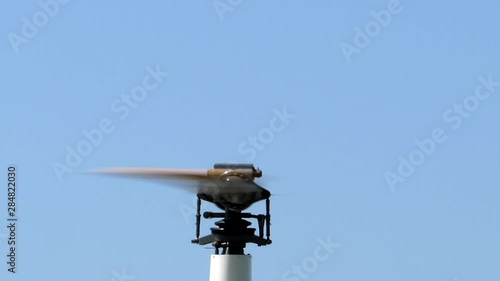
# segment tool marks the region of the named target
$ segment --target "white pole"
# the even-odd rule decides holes
[[[210,276],[209,281],[251,281],[251,263],[252,255],[237,255],[223,254],[221,255],[211,255],[210,270]]]

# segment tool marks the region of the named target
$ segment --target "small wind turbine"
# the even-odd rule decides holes
[[[213,169],[174,169],[152,168],[105,168],[92,171],[94,173],[169,180],[175,180],[176,186],[190,188],[197,196],[197,205],[195,239],[190,241],[195,244],[204,245],[211,243],[215,249],[215,253],[211,256],[209,281],[251,281],[251,255],[243,253],[247,243],[253,243],[259,246],[271,245],[270,234],[270,192],[253,181],[262,176],[262,171],[256,168],[251,164],[215,164]],[[211,229],[211,234],[200,237],[201,213],[201,200],[213,203],[224,212],[203,212],[203,219],[220,218]],[[253,204],[264,199],[266,203],[266,213],[255,215],[243,211]],[[255,235],[256,228],[249,228],[251,222],[245,219],[256,219],[258,223],[258,235]]]

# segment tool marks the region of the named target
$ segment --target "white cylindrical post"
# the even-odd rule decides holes
[[[225,254],[221,255],[211,255],[210,270],[210,276],[209,281],[251,281],[251,255],[234,255]]]

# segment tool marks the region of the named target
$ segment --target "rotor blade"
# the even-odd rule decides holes
[[[258,189],[262,189],[256,182],[238,181],[238,183],[231,182],[226,182],[219,179],[219,175],[226,171],[222,169],[180,169],[158,168],[136,168],[114,167],[91,170],[87,173],[104,175],[121,176],[136,178],[142,178],[169,184],[174,187],[186,189],[194,193],[217,194],[241,194],[254,192]]]
[[[140,180],[143,179],[163,185],[167,185],[179,189],[185,190],[197,194],[204,185],[203,183],[208,181],[208,170],[204,169],[180,169],[158,168],[142,168],[120,167],[111,167],[107,168],[103,168],[91,170],[86,172],[88,174],[124,177]]]
[[[117,175],[137,177],[151,178],[162,179],[174,179],[197,180],[203,180],[209,178],[207,169],[180,169],[158,168],[133,168],[113,167],[105,168],[93,170],[89,171],[89,173],[98,174]]]

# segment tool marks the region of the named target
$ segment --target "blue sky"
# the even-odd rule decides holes
[[[253,254],[253,280],[382,280],[389,281],[500,280],[500,197],[498,176],[500,101],[500,63],[499,4],[495,1],[332,1],[308,0],[260,2],[243,0],[110,2],[41,0],[4,3],[0,13],[0,66],[3,109],[0,113],[2,177],[0,224],[0,280],[73,280],[77,281],[208,280],[210,250],[189,243],[194,236],[193,195],[171,187],[149,182],[90,176],[81,173],[97,167],[126,166],[186,168],[209,168],[216,162],[252,162],[264,171],[263,185],[277,195],[272,197],[272,246],[260,248],[249,245],[246,252]],[[12,164],[17,168],[17,274],[7,272],[7,168]],[[256,204],[251,211],[265,210],[263,204]],[[204,234],[210,223],[204,222]]]

